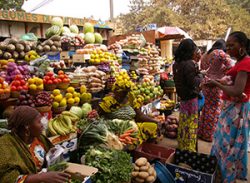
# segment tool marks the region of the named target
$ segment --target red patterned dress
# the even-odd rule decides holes
[[[202,91],[205,97],[205,104],[202,110],[202,113],[199,119],[199,122],[198,137],[206,141],[212,142],[214,133],[216,128],[219,116],[221,112],[221,107],[222,103],[221,98],[222,94],[222,90],[216,87],[209,87],[203,86]],[[230,58],[224,51],[220,50],[214,50],[214,51],[209,54],[210,55],[205,55],[201,62],[201,69],[203,70],[207,70],[208,68],[207,77],[210,79],[220,79],[225,76],[225,74],[231,67],[232,60]]]

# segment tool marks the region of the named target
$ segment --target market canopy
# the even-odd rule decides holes
[[[187,38],[191,38],[186,32],[178,27],[174,27],[166,26],[164,27],[158,28],[156,32],[156,37],[159,39],[176,39]]]

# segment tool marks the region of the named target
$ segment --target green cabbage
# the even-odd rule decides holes
[[[102,36],[100,35],[102,34],[97,33],[93,34],[95,35],[95,43],[97,43],[102,44],[103,40]]]
[[[82,109],[83,117],[86,117],[89,112],[92,111],[92,108],[90,104],[89,103],[85,103],[82,105]]]
[[[84,26],[84,32],[85,34],[91,32],[89,33],[94,33],[94,26],[90,23],[85,23]]]
[[[70,29],[68,27],[64,26],[64,28],[63,26],[61,30],[62,34],[67,33],[71,33]]]
[[[76,106],[73,106],[70,108],[70,112],[76,115],[81,119],[83,116],[83,112],[81,108]]]
[[[79,33],[79,29],[78,29],[77,25],[71,25],[70,27],[70,31],[73,33],[78,34]]]
[[[59,17],[54,17],[53,19],[52,17],[51,24],[54,25],[59,26],[61,29],[63,26],[63,20]]]
[[[95,43],[95,35],[92,33],[86,33],[85,36],[85,41],[87,44],[91,44]]]

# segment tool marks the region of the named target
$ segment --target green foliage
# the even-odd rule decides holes
[[[198,39],[216,39],[220,37],[224,37],[228,28],[232,27],[233,31],[236,30],[240,30],[244,32],[250,36],[250,29],[247,28],[250,23],[250,13],[244,8],[240,6],[235,4],[231,4],[225,0],[215,0],[211,1],[203,0],[195,1],[197,0],[151,0],[146,4],[141,2],[141,0],[133,0],[130,6],[130,13],[120,16],[119,19],[123,24],[124,32],[133,32],[137,26],[145,26],[151,23],[156,23],[158,27],[165,26],[177,26],[183,29],[189,33],[193,38]],[[242,3],[248,1],[241,1]]]
[[[91,178],[94,183],[123,183],[130,182],[132,170],[133,169],[131,161],[131,158],[129,154],[123,151],[116,150],[112,150],[101,148],[97,149],[89,149],[85,155],[85,161],[86,165],[92,166],[96,168],[98,168],[98,173],[97,173]]]
[[[24,0],[1,0],[0,3],[0,10],[13,10],[20,11],[22,6],[24,2]]]

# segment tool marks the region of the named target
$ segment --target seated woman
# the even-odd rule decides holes
[[[157,138],[158,132],[158,121],[155,120],[149,117],[142,113],[140,107],[142,106],[138,103],[134,103],[135,99],[133,95],[132,95],[130,91],[134,84],[129,79],[129,82],[123,83],[119,83],[119,81],[115,83],[112,89],[113,92],[112,95],[104,97],[101,103],[99,104],[100,108],[99,112],[107,118],[110,119],[133,120],[135,120],[137,124],[139,131],[139,142],[140,144],[145,141],[150,140]]]
[[[45,165],[45,155],[53,145],[50,142],[46,137],[42,135],[43,126],[41,123],[41,119],[42,117],[39,112],[35,109],[28,106],[21,106],[16,109],[10,117],[8,122],[9,128],[11,131],[11,133],[5,135],[0,138],[0,183],[41,183],[39,182],[47,183],[64,183],[68,181],[70,177],[70,175],[63,173],[56,172],[38,173]]]

